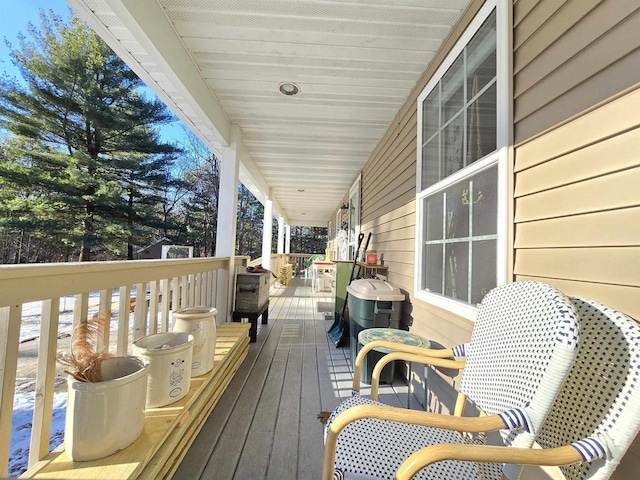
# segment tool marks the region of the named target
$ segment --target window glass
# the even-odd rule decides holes
[[[469,236],[469,182],[466,180],[453,185],[446,190],[446,209],[445,238],[463,238]]]
[[[422,290],[472,304],[479,303],[487,292],[497,284],[498,208],[497,88],[496,47],[497,43],[496,14],[494,9],[437,82],[421,98],[422,125],[420,125],[422,147],[420,151],[421,179],[418,207],[422,212],[423,225],[418,231],[420,235],[422,260],[417,284]]]
[[[496,285],[495,264],[496,260],[497,219],[496,215],[497,201],[497,165],[476,173],[451,185],[444,190],[425,197],[423,201],[425,216],[424,246],[423,250],[424,270],[421,284],[423,288],[432,293],[444,293],[445,296],[471,303],[478,303],[486,291]]]
[[[465,80],[464,60],[461,54],[444,75],[441,84],[441,104],[443,115],[442,122],[446,123],[450,119],[457,114],[463,109],[465,102],[464,80]]]
[[[443,137],[443,177],[446,177],[463,168],[464,164],[464,137],[465,133],[464,122],[464,115],[461,114],[456,117],[444,128]]]
[[[467,137],[468,141],[467,156],[467,164],[470,164],[479,159],[496,150],[496,122],[497,118],[496,99],[496,87],[495,82],[472,102],[467,110]]]
[[[470,201],[472,201],[473,219],[473,236],[495,235],[497,231],[497,167],[493,167],[482,172],[474,176],[470,190]]]
[[[496,240],[481,240],[472,242],[472,255],[473,261],[472,270],[472,289],[470,303],[479,303],[489,290],[496,286],[496,275],[495,271],[496,257]]]
[[[467,98],[472,99],[490,82],[495,78],[496,72],[496,20],[495,15],[491,15],[484,23],[477,32],[467,46],[465,50],[467,62]]]
[[[438,131],[440,123],[439,112],[439,89],[435,88],[423,102],[423,139],[427,141]]]

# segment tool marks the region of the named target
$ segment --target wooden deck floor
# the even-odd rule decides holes
[[[323,447],[323,426],[316,416],[323,411],[330,411],[343,399],[351,395],[352,375],[348,346],[336,348],[328,341],[326,332],[333,323],[333,297],[328,293],[312,292],[310,279],[297,278],[287,287],[278,287],[272,290],[268,325],[259,325],[257,342],[250,345],[249,354],[211,415],[175,474],[174,479],[280,479],[318,479],[321,474]],[[407,387],[401,379],[397,379],[392,386],[381,386],[380,397],[384,403],[400,406],[406,401]],[[361,392],[368,395],[369,389],[365,386]],[[330,313],[326,320],[323,311]]]

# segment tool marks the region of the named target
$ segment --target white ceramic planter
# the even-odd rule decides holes
[[[180,332],[166,332],[142,337],[136,340],[133,345],[134,354],[142,357],[149,367],[149,378],[147,387],[146,408],[152,408],[160,407],[174,402],[185,396],[189,392],[194,338],[191,334]]]
[[[127,447],[139,437],[143,430],[148,371],[142,359],[135,357],[114,357],[103,360],[102,371],[104,381],[96,383],[80,382],[68,376],[68,399],[65,426],[65,453],[72,461],[86,461],[98,459],[107,456]]]
[[[217,312],[216,308],[204,306],[196,306],[175,310],[173,313],[173,331],[188,333],[194,336],[192,366],[191,377],[202,375],[208,372],[213,368],[216,342],[216,331],[215,316]]]

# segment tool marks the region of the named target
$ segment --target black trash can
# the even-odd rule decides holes
[[[356,357],[361,347],[358,341],[358,335],[362,330],[370,328],[399,328],[402,311],[402,306],[405,296],[399,289],[381,280],[373,279],[361,279],[353,281],[347,288],[350,327],[350,348],[352,367],[355,367]],[[361,383],[370,384],[373,370],[376,363],[384,354],[379,352],[371,351],[364,360],[361,373]],[[394,375],[394,366],[393,362],[383,368],[380,379],[380,383],[391,383]]]

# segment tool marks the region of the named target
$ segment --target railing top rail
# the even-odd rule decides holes
[[[229,268],[229,257],[207,257],[190,259],[144,260],[97,262],[75,262],[71,263],[10,265],[0,266],[0,307],[51,298],[106,289],[189,274],[200,271]],[[236,263],[246,263],[246,257],[236,257]]]

